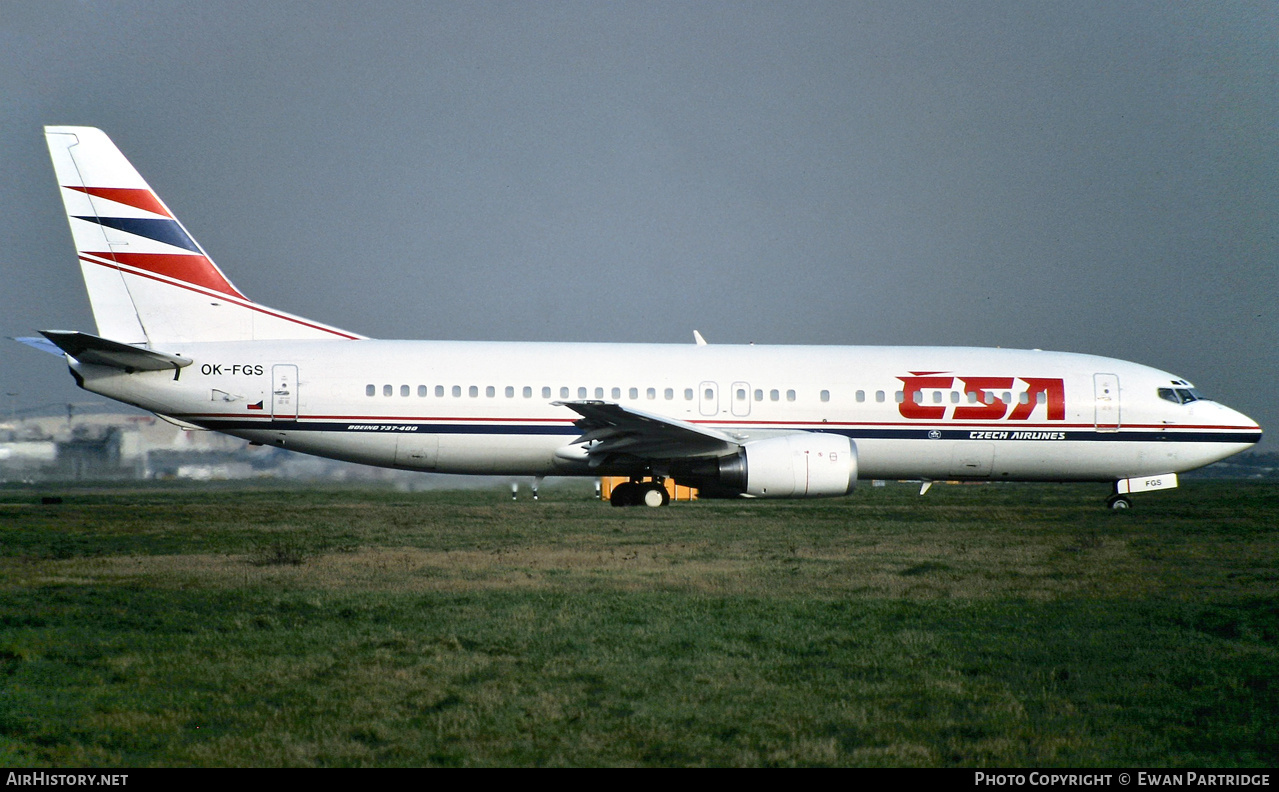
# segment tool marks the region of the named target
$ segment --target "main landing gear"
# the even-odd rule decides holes
[[[658,507],[668,505],[670,498],[669,494],[665,487],[665,479],[660,479],[646,482],[633,479],[629,482],[620,484],[613,488],[610,497],[610,502],[614,507],[635,506],[641,506]]]

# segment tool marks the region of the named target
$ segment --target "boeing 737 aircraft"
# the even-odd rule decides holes
[[[1032,350],[933,347],[783,346],[679,345],[376,340],[255,303],[233,285],[104,133],[94,128],[57,126],[45,132],[98,332],[51,331],[27,342],[65,357],[78,386],[181,423],[310,454],[388,467],[448,473],[532,476],[630,476],[612,494],[614,505],[664,504],[666,478],[698,488],[703,497],[794,498],[847,495],[859,478],[934,480],[1110,482],[1112,508],[1129,508],[1129,493],[1177,486],[1177,475],[1244,450],[1261,439],[1261,427],[1240,413],[1205,398],[1183,377],[1133,363],[1088,355]]]

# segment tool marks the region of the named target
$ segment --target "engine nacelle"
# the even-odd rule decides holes
[[[746,497],[767,498],[841,497],[852,492],[857,480],[857,449],[849,438],[835,434],[807,432],[770,438],[746,443],[737,455],[719,460],[719,486],[735,490]]]

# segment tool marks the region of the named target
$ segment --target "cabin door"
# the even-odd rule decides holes
[[[1118,432],[1121,423],[1120,390],[1117,375],[1098,373],[1094,375],[1095,397],[1095,429],[1100,432]]]
[[[749,384],[744,382],[733,382],[732,387],[731,402],[733,415],[739,417],[744,417],[749,416],[751,407],[750,390]]]
[[[704,416],[716,416],[719,412],[718,387],[717,383],[713,382],[702,382],[699,387],[700,413]]]

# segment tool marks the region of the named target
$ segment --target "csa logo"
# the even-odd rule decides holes
[[[943,372],[910,372],[910,376],[898,376],[903,383],[903,399],[898,405],[900,414],[909,420],[925,420],[994,421],[998,420],[1021,421],[1030,420],[1042,406],[1041,418],[1050,421],[1065,421],[1065,404],[1064,381],[1058,378],[952,376]],[[964,394],[961,404],[940,404],[936,398],[926,398],[925,391],[946,391],[957,390]],[[1003,401],[998,392],[1016,393],[1010,403]]]

